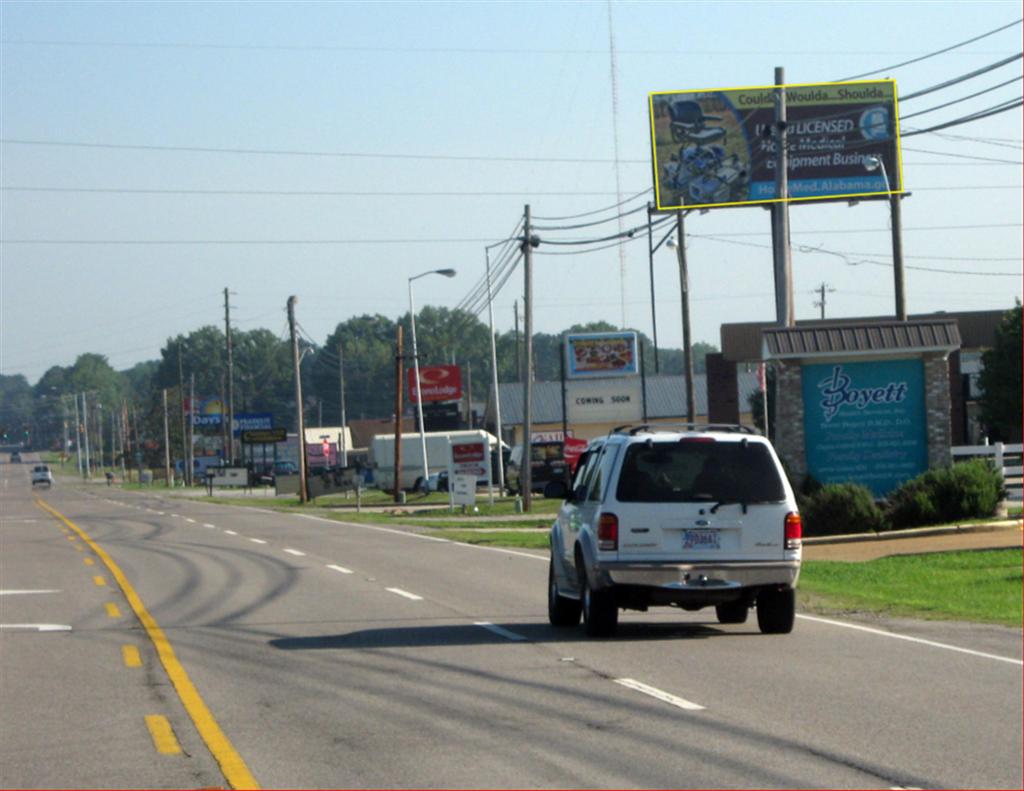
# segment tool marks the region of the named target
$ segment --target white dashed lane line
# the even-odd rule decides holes
[[[267,544],[267,541],[260,539],[254,538],[250,538],[249,540],[254,543],[263,545]]]
[[[203,523],[203,527],[210,529],[216,529],[216,526],[212,524],[208,523]]]
[[[613,680],[617,684],[644,694],[671,705],[685,710],[694,711],[705,710],[703,706],[676,696],[664,691],[629,678],[621,678]]]
[[[289,548],[285,548],[283,551],[294,556],[300,556],[298,557],[306,556],[304,552],[295,549]]]
[[[229,530],[224,530],[224,533],[228,535],[236,536],[239,534],[235,531]]]
[[[327,569],[328,568],[343,574],[350,575],[354,573],[353,571],[338,565],[327,565]]]
[[[386,588],[387,591],[411,600],[415,601],[419,601],[423,600],[423,597],[417,595],[403,590],[398,588]]]

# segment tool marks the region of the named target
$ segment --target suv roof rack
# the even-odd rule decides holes
[[[697,423],[682,422],[678,423],[638,424],[627,424],[613,428],[610,433],[615,434],[629,433],[630,437],[642,432],[673,431],[683,430],[688,431],[716,431],[748,434],[758,436],[762,435],[755,428],[741,424],[712,423]]]

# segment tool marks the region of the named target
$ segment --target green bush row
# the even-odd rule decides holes
[[[965,519],[986,518],[995,515],[999,503],[1005,495],[1001,473],[986,459],[976,459],[947,467],[930,470],[904,484],[879,504],[870,490],[861,485],[850,483],[820,485],[811,480],[804,481],[803,494],[799,497],[804,536],[813,536],[871,532],[950,523]]]

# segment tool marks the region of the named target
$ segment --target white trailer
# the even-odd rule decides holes
[[[461,442],[476,440],[482,441],[486,438],[492,451],[498,447],[498,441],[494,436],[483,430],[465,430],[442,432],[427,432],[424,436],[426,443],[428,474],[448,470],[450,457],[449,446],[450,441]],[[394,455],[395,439],[393,434],[378,434],[373,437],[370,446],[370,460],[376,485],[383,490],[394,489]],[[402,451],[400,481],[402,489],[413,490],[423,477],[422,453],[419,432],[411,432],[402,434]]]

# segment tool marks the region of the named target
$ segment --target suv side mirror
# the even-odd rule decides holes
[[[572,501],[577,502],[582,502],[586,501],[588,494],[587,485],[579,485],[572,493]]]
[[[543,493],[544,497],[548,499],[565,499],[568,495],[568,488],[562,480],[552,480],[545,485]]]

